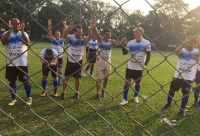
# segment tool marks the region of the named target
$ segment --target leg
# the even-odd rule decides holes
[[[43,76],[42,81],[42,85],[44,90],[46,91],[47,81],[47,77],[49,76]]]
[[[134,97],[137,97],[140,90],[140,88],[141,82],[136,82],[135,88],[136,92],[135,91]]]
[[[90,71],[90,75],[92,75],[94,67],[94,63],[91,63],[89,64],[91,68]]]
[[[81,84],[80,78],[75,78],[75,88],[77,93],[79,93],[80,84]]]
[[[62,75],[62,68],[60,67],[58,67],[58,76],[59,74],[58,79],[58,84],[61,84],[61,81],[62,77],[61,79]]]
[[[69,79],[70,79],[70,77],[65,76],[65,79],[63,84],[63,92],[65,94],[66,93],[67,85],[66,83],[69,83]],[[65,83],[65,82],[67,82]]]
[[[13,90],[13,94],[11,88],[10,90],[12,99],[15,100],[16,98],[16,94],[15,96],[16,93],[16,81],[10,81],[9,87],[10,86],[14,91]],[[15,89],[15,90],[14,90],[14,89]]]
[[[97,89],[97,94],[99,94],[99,91],[101,83],[100,79],[97,79],[98,83],[97,87],[96,85]]]
[[[128,100],[128,94],[129,88],[131,81],[131,79],[125,79],[128,81],[125,81],[124,90],[124,98],[127,102]]]
[[[196,83],[196,87],[194,93],[194,98],[195,100],[193,106],[196,106],[198,104],[198,100],[200,88],[200,83]]]

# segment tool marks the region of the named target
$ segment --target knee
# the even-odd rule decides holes
[[[42,80],[47,80],[47,76],[43,76]]]
[[[136,85],[139,86],[141,85],[141,82],[136,82]]]

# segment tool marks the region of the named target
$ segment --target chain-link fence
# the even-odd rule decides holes
[[[60,11],[59,3],[69,4],[71,1],[57,1],[45,0],[36,4],[30,9],[25,8],[28,4],[16,0],[10,1],[2,0],[0,4],[11,3],[13,2],[20,7],[20,12],[23,12],[23,17],[18,17],[24,21],[30,20],[27,27],[33,23],[40,27],[40,35],[31,36],[34,42],[28,43],[24,39],[13,32],[24,44],[27,44],[27,49],[22,53],[11,59],[6,54],[3,48],[1,48],[1,61],[5,63],[4,59],[7,58],[7,65],[2,65],[0,70],[3,75],[7,66],[12,65],[27,76],[27,80],[22,83],[18,82],[15,89],[11,88],[8,81],[1,77],[1,89],[0,106],[1,116],[0,135],[96,135],[200,135],[200,119],[199,117],[200,103],[193,107],[187,106],[184,110],[180,104],[181,100],[191,95],[187,105],[193,104],[193,94],[199,95],[195,91],[196,83],[190,84],[190,80],[185,78],[185,72],[197,67],[199,59],[189,48],[185,48],[186,52],[190,55],[190,59],[195,59],[195,63],[187,62],[191,64],[185,69],[176,69],[177,57],[174,55],[177,50],[172,52],[161,52],[162,48],[158,44],[154,44],[156,40],[165,38],[165,34],[172,36],[173,40],[185,47],[189,43],[194,39],[198,39],[199,32],[193,33],[194,37],[188,41],[181,40],[179,31],[188,31],[186,30],[179,30],[178,26],[183,24],[182,22],[190,20],[189,26],[194,25],[196,30],[199,29],[198,8],[190,11],[185,7],[181,0],[164,1],[155,7],[146,0],[144,1],[154,10],[143,18],[136,20],[122,8],[124,4],[131,2],[128,0],[121,4],[114,0],[117,6],[114,10],[103,17],[89,6],[93,1],[87,0],[83,0],[76,4],[76,8],[72,9],[67,13]],[[80,17],[76,14],[80,9],[84,9],[88,11],[90,20],[97,19],[96,25],[102,35],[101,29],[110,29],[110,24],[106,23],[106,19],[118,13],[127,18],[132,23],[124,23],[127,29],[116,34],[114,29],[110,30],[113,39],[118,39],[108,46],[101,50],[96,49],[98,53],[98,57],[110,65],[112,69],[111,73],[99,80],[88,73],[85,69],[88,63],[84,58],[83,65],[78,61],[69,53],[68,49],[72,46],[84,39],[90,46],[95,47],[84,37],[66,46],[62,46],[58,41],[54,40],[64,51],[55,58],[56,60],[60,56],[64,55],[63,71],[64,71],[67,57],[82,67],[66,77],[61,76],[48,65],[42,68],[40,67],[41,63],[37,61],[42,59],[39,54],[42,49],[49,47],[49,43],[40,43],[41,41],[45,42],[49,32],[56,29],[62,25],[63,21],[67,22],[68,26],[73,25],[71,20],[75,20]],[[144,27],[144,33],[138,29],[150,43],[143,48],[139,49],[134,53],[123,45],[119,38],[128,37],[129,33],[139,27],[141,23],[147,20],[153,20],[153,15],[158,23],[155,28],[159,26],[165,30],[160,33],[156,32],[151,32],[157,34],[152,38],[152,34],[146,34],[145,30],[152,26]],[[47,29],[47,25],[43,25],[40,20],[36,19],[34,15],[47,5],[52,7],[59,15],[60,19],[51,29]],[[39,97],[40,92],[45,91],[41,85],[41,73],[47,67],[55,74],[64,81],[55,87],[52,84],[47,87],[47,94],[43,97]],[[191,89],[186,95],[182,96],[181,92],[173,98],[173,96],[168,94],[169,85],[177,79],[171,79],[175,70],[184,81],[183,85],[188,84]],[[143,76],[133,82],[129,82],[125,77],[125,64],[132,60],[144,69]],[[179,15],[170,15],[174,12],[169,12],[170,16],[174,16],[175,20],[172,22],[165,20],[159,10],[164,6],[172,4],[175,2],[185,13],[182,17],[176,20]],[[140,103],[136,104],[130,100],[128,105],[121,106],[122,95],[128,90],[123,88],[125,81],[131,84],[129,88],[138,95]],[[80,99],[75,99],[71,98],[72,94],[77,93],[77,88],[72,86],[77,81],[71,78],[69,83],[65,81],[81,70],[86,73],[89,79],[85,77],[81,79],[80,91],[79,93]],[[139,59],[136,59],[136,55],[150,47],[153,49],[150,62],[146,69]],[[29,81],[32,86],[32,95],[33,101],[31,105],[26,105],[24,93],[19,91],[15,93],[15,90],[20,90]],[[12,61],[27,53],[29,51],[29,68],[29,74]],[[67,99],[61,101],[60,97],[52,97],[51,95],[56,87],[61,96],[63,84],[67,84],[68,88],[66,94]],[[121,49],[117,48],[112,50],[112,63],[102,55],[102,52],[111,48],[116,43],[120,44]],[[10,97],[9,89],[12,89],[11,93],[15,95],[19,102],[12,106],[7,106],[7,101]],[[98,84],[107,96],[99,101],[96,100],[96,88]],[[160,108],[166,104],[167,97],[175,103],[164,110]],[[134,86],[142,78],[141,90],[139,94]],[[98,83],[103,81],[112,75],[106,88]],[[182,117],[175,112],[179,109],[183,110],[186,115]],[[133,56],[128,59],[122,53],[122,49],[130,54]],[[96,27],[89,27],[83,35],[90,33]],[[2,15],[0,19],[3,24],[9,27],[8,22],[4,20]],[[49,10],[50,15],[54,13]],[[74,25],[73,27],[81,33]],[[93,60],[96,56],[87,61]],[[48,79],[52,80],[50,75]],[[14,8],[10,7],[11,11]]]

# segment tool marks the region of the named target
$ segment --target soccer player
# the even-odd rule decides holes
[[[180,115],[185,116],[185,112],[182,110],[186,107],[189,97],[189,93],[191,88],[192,82],[195,76],[197,68],[196,59],[197,57],[198,59],[198,50],[194,48],[196,45],[196,39],[194,38],[190,35],[185,40],[185,42],[188,42],[185,48],[184,48],[183,44],[179,45],[176,49],[174,54],[178,55],[178,61],[176,69],[177,69],[174,74],[173,79],[172,83],[171,81],[170,90],[168,96],[168,101],[166,105],[161,108],[166,109],[170,107],[171,107],[172,97],[173,99],[175,91],[178,91],[181,87],[183,96],[182,101],[180,112]],[[190,52],[190,53],[185,49],[187,48]],[[191,55],[192,53],[193,55],[193,56]],[[194,56],[196,57],[193,57]]]
[[[81,82],[80,79],[82,76],[82,60],[85,43],[86,42],[90,41],[92,37],[92,30],[88,31],[88,36],[84,36],[84,40],[82,37],[82,32],[83,34],[82,27],[78,25],[75,25],[74,28],[74,34],[72,35],[68,34],[69,32],[73,27],[74,21],[72,21],[68,26],[63,35],[63,37],[67,40],[69,45],[68,50],[68,54],[69,54],[66,66],[65,73],[65,82],[64,82],[63,87],[63,92],[61,96],[62,100],[63,98],[64,100],[67,87],[67,84],[65,83],[66,82],[68,83],[71,76],[72,78],[72,75],[75,79],[75,89],[76,91],[75,96],[78,100],[79,98],[79,90]],[[90,25],[90,30],[91,28],[92,29],[96,22],[97,21],[92,21],[92,22]]]
[[[54,36],[52,36],[52,30],[48,32],[48,34],[51,40],[52,44],[52,49],[55,49],[57,51],[58,55],[59,56],[57,60],[58,60],[58,76],[59,74],[58,79],[58,84],[61,84],[62,71],[63,61],[63,49],[62,45],[63,47],[65,40],[63,37],[61,38],[60,39],[61,35],[60,33],[57,29],[55,32]],[[51,28],[51,19],[49,19],[48,22],[48,30],[52,29]],[[65,30],[67,26],[66,25],[66,21],[63,21],[63,33],[64,31]]]
[[[104,91],[107,85],[111,75],[111,65],[108,63],[111,63],[111,52],[113,45],[118,46],[122,45],[126,43],[126,37],[122,38],[120,42],[115,41],[117,40],[109,39],[111,38],[111,34],[110,30],[106,29],[104,30],[103,37],[101,36],[97,30],[97,27],[95,27],[94,30],[94,32],[97,37],[98,50],[100,53],[100,55],[98,56],[96,68],[96,74],[97,80],[99,85],[97,85],[97,94],[96,96],[97,100],[100,100],[100,95],[99,91],[102,78],[103,80],[103,74],[104,76],[104,81],[103,88],[101,92],[101,97],[105,97],[105,95]]]
[[[53,96],[56,97],[58,96],[57,90],[58,82],[58,78],[56,74],[57,70],[57,58],[56,58],[58,55],[57,51],[54,49],[46,48],[42,50],[40,55],[42,64],[43,73],[42,84],[44,90],[40,96],[43,97],[46,95],[47,78],[48,76],[49,71],[51,71],[51,74],[53,78],[54,89],[54,93]],[[51,69],[50,69],[46,66],[48,65]]]
[[[124,87],[124,100],[119,104],[124,105],[128,103],[128,93],[130,84],[132,79],[136,82],[135,89],[134,100],[136,103],[140,102],[138,100],[138,94],[140,90],[141,80],[141,79],[143,72],[147,65],[150,59],[151,53],[151,46],[149,41],[143,38],[144,30],[143,28],[139,27],[135,29],[134,32],[135,39],[128,42],[126,49],[122,48],[123,54],[125,55],[130,51],[129,59],[126,70],[126,79]],[[146,57],[146,62],[145,60]]]
[[[193,106],[197,106],[199,104],[200,106],[200,101],[198,102],[199,93],[200,89],[200,65],[198,64],[197,63],[197,67],[196,80],[195,78],[196,85],[194,95],[194,101]],[[200,35],[196,37],[196,41],[198,48],[200,54],[200,47],[199,49],[200,45]]]
[[[12,98],[8,105],[11,106],[12,106],[17,102],[15,94],[16,92],[16,86],[17,76],[19,80],[19,81],[23,82],[24,86],[25,91],[26,89],[27,99],[27,104],[30,105],[32,104],[31,91],[31,86],[28,79],[28,64],[27,47],[30,42],[29,38],[26,32],[24,32],[25,24],[25,22],[23,21],[20,26],[20,21],[16,18],[12,18],[10,22],[9,20],[10,30],[5,32],[4,32],[3,36],[1,40],[2,44],[5,46],[6,56],[9,58],[6,58],[6,80],[7,78],[9,82],[10,81],[9,85],[12,90],[10,90]],[[23,40],[23,41],[21,40],[22,38]],[[14,91],[14,92],[12,91],[13,89]],[[12,59],[12,64],[11,62]]]
[[[98,48],[97,44],[96,35],[94,34],[92,38],[89,42],[88,44],[87,42],[86,51],[86,59],[88,60],[89,66],[88,64],[86,68],[85,72],[86,71],[90,68],[90,75],[91,77],[93,72],[94,66],[94,65],[96,62],[96,52]],[[84,71],[84,76],[86,76],[86,74]],[[89,49],[89,54],[88,52]]]

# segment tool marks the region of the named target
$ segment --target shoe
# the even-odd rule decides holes
[[[42,97],[43,97],[47,94],[46,91],[42,91],[44,92],[39,95]]]
[[[80,97],[78,93],[75,93],[75,98],[78,99],[80,98],[78,97]]]
[[[102,89],[101,93],[101,97],[105,97],[105,93]]]
[[[195,101],[192,106],[196,106],[200,103]]]
[[[97,94],[96,97],[97,100],[101,100],[100,95],[101,94]]]
[[[86,78],[86,73],[84,71],[84,75]]]
[[[137,103],[139,103],[137,95],[135,98],[134,96],[134,101]]]
[[[12,106],[18,101],[15,99],[13,100],[11,100],[8,105],[11,106]]]
[[[32,98],[30,97],[28,98],[26,103],[29,105],[33,104],[32,103]]]
[[[128,100],[127,102],[125,99],[119,104],[122,105],[128,104]]]
[[[65,99],[65,93],[62,93],[61,95],[61,99]]]
[[[168,104],[167,104],[165,105],[161,108],[166,109],[172,106]]]
[[[185,112],[182,110],[179,111],[179,112],[181,116],[185,116]]]
[[[56,92],[54,92],[53,96],[56,97],[58,96],[58,93]]]

